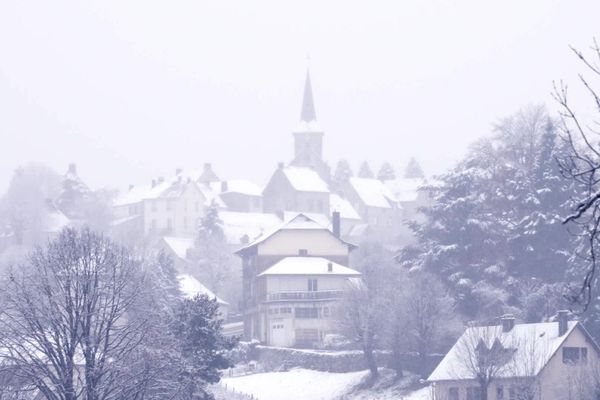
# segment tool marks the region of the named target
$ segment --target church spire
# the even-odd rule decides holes
[[[309,122],[316,121],[316,114],[314,104],[310,74],[309,70],[307,68],[302,105],[300,120],[305,122]]]

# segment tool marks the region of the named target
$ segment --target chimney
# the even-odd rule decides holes
[[[228,182],[226,181],[221,181],[221,192],[223,193],[228,191]]]
[[[568,311],[566,310],[561,310],[557,312],[558,328],[558,336],[562,336],[567,332],[568,328]]]
[[[152,187],[153,189],[156,185],[156,181],[154,178],[152,181]]]
[[[514,316],[509,314],[505,314],[505,315],[501,317],[502,331],[505,332],[510,332],[513,328],[515,324],[515,320]]]
[[[160,176],[159,178],[158,176],[158,183],[163,183],[164,181],[164,177]]]
[[[335,237],[340,238],[341,234],[340,227],[340,212],[335,210],[332,214],[332,230]]]
[[[129,184],[129,189],[127,190],[131,191],[134,187],[134,185],[133,184]]]
[[[75,175],[77,174],[77,170],[76,165],[75,163],[70,163],[68,167],[68,173]]]
[[[204,171],[211,171],[212,169],[211,163],[204,163]]]
[[[175,173],[176,176],[180,175],[182,171],[182,168],[176,168]]]
[[[278,165],[278,169],[282,169],[284,168],[284,164],[283,162],[279,162]]]
[[[330,261],[327,266],[328,268],[328,272],[331,273],[333,272],[333,265]]]

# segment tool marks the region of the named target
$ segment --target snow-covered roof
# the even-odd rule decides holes
[[[397,200],[392,192],[380,181],[376,179],[352,177],[350,179],[350,183],[363,203],[367,206],[371,207],[386,208],[392,208],[392,205],[397,202]]]
[[[200,295],[205,295],[212,299],[216,299],[218,304],[227,305],[229,304],[217,296],[211,291],[207,288],[198,280],[192,276],[188,274],[181,274],[177,276],[179,283],[179,287],[181,291],[185,298],[192,298],[199,294]]]
[[[223,230],[229,244],[236,245],[242,244],[242,239],[245,235],[251,241],[257,238],[264,233],[270,231],[281,224],[281,220],[276,214],[262,213],[249,213],[239,212],[221,211],[219,217],[223,222]]]
[[[476,379],[473,369],[468,367],[469,361],[477,359],[469,356],[481,341],[490,350],[496,341],[496,346],[501,345],[506,351],[507,357],[502,367],[498,370],[497,377],[503,378],[536,376],[559,348],[576,327],[585,331],[583,327],[576,321],[570,321],[566,333],[559,337],[558,322],[535,323],[529,324],[516,324],[509,332],[503,332],[502,326],[469,327],[463,334],[429,377],[428,381],[457,380],[465,380]]]
[[[384,182],[389,191],[393,193],[396,199],[401,202],[412,202],[417,200],[419,195],[419,188],[425,184],[425,180],[420,178],[401,178]]]
[[[323,133],[323,130],[320,125],[316,120],[313,120],[309,122],[301,120],[293,131],[293,132],[298,133],[313,133],[311,132],[319,133]]]
[[[182,237],[164,236],[163,240],[172,251],[180,258],[185,260],[187,257],[188,251],[194,247],[194,238]]]
[[[233,180],[230,180],[218,182],[212,182],[210,186],[214,192],[219,193],[237,193],[244,194],[250,196],[262,196],[262,188],[258,185],[248,180],[237,179]],[[225,188],[226,186],[226,190],[222,190]]]
[[[285,211],[283,214],[283,221],[290,221],[300,214],[302,214],[318,224],[322,227],[329,229],[331,228],[331,222],[328,216],[323,214],[317,213],[312,213],[293,211]]]
[[[151,183],[132,186],[129,190],[119,195],[115,200],[113,206],[120,206],[139,203],[144,200],[163,198],[177,198],[183,194],[187,188],[192,186],[199,190],[205,198],[204,203],[207,206],[214,204],[221,208],[225,208],[225,205],[216,192],[207,184],[198,183],[194,177],[181,173],[171,178],[160,180]]]
[[[321,257],[286,257],[273,265],[257,276],[276,275],[317,275],[354,276],[361,276],[360,272],[354,270],[342,265]],[[329,264],[331,264],[331,271],[329,271]]]
[[[303,213],[299,213],[291,219],[285,221],[272,229],[266,232],[252,242],[238,250],[236,253],[240,253],[247,249],[254,247],[262,243],[275,234],[280,231],[287,230],[323,230],[330,231],[327,227],[320,224]],[[354,246],[349,243],[343,242],[349,245]]]
[[[345,199],[336,194],[332,193],[330,196],[330,215],[335,211],[339,212],[342,219],[361,220],[360,216],[348,200]]]
[[[317,172],[309,168],[301,167],[289,166],[284,168],[283,167],[283,172],[290,183],[295,190],[305,192],[312,192],[329,193],[328,186],[318,174]]]

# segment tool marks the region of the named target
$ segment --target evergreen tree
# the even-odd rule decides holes
[[[363,178],[374,178],[374,174],[366,160],[364,161],[359,168],[358,177]]]
[[[217,207],[213,204],[206,209],[205,215],[201,218],[196,239],[194,248],[191,253],[191,257],[195,266],[194,274],[216,294],[221,294],[224,289],[228,289],[230,295],[236,291],[234,286],[238,281],[235,279],[241,279],[232,271],[233,263],[232,256],[223,229],[223,222],[219,217]],[[231,300],[231,296],[226,296]]]
[[[341,192],[348,183],[350,179],[354,174],[347,160],[342,159],[338,161],[335,169],[331,184],[334,192]]]
[[[220,380],[220,370],[233,366],[225,354],[235,346],[237,339],[224,337],[222,331],[222,321],[218,316],[219,311],[216,299],[210,299],[205,295],[199,295],[191,299],[184,299],[176,309],[170,329],[178,342],[179,353],[182,358],[178,373],[179,379],[183,384],[185,398],[194,398],[199,395],[201,399],[208,399],[212,398],[205,385],[215,383]]]
[[[377,178],[379,180],[383,182],[385,181],[392,180],[396,179],[396,175],[394,170],[390,163],[388,162],[384,162],[381,167],[378,173]]]
[[[531,294],[536,293],[557,294],[552,286],[569,278],[565,274],[577,260],[572,257],[577,240],[561,227],[561,215],[568,213],[568,200],[573,191],[572,185],[561,177],[560,172],[553,159],[566,150],[556,139],[556,134],[543,108],[529,108],[503,120],[496,128],[493,136],[476,142],[462,161],[455,167],[439,177],[427,188],[434,202],[423,210],[426,217],[424,222],[411,224],[418,239],[418,245],[406,249],[399,258],[405,265],[434,271],[448,283],[457,298],[460,309],[472,317],[501,314],[506,312],[521,313],[522,317],[538,315],[540,304]],[[546,300],[558,305],[560,298]]]
[[[406,167],[404,174],[404,178],[412,179],[415,178],[424,178],[425,176],[423,171],[420,165],[414,157],[412,157],[409,161]]]

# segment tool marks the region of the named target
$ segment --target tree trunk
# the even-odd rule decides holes
[[[376,360],[373,351],[372,347],[367,345],[363,347],[363,351],[365,359],[367,363],[368,368],[370,372],[370,379],[371,381],[375,381],[379,376]]]

